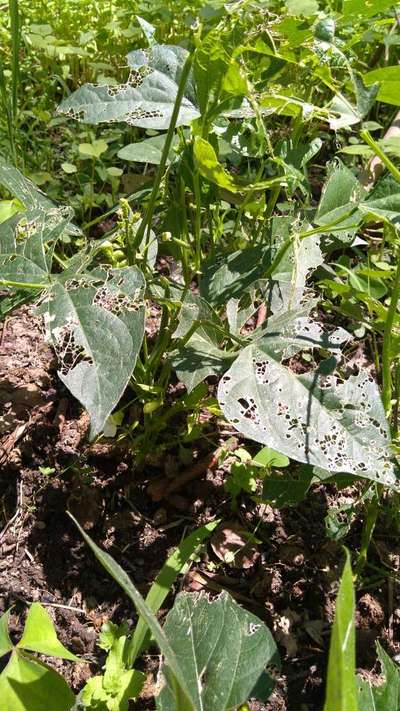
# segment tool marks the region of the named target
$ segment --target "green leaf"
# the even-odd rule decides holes
[[[229,370],[221,379],[218,390],[218,400],[225,416],[244,436],[271,447],[297,461],[316,465],[330,472],[347,473],[373,480],[393,488],[400,488],[392,460],[389,430],[377,385],[367,373],[363,371],[343,382],[327,372],[327,363],[323,362],[318,370],[302,375],[297,375],[274,358],[261,343],[244,348]]]
[[[290,461],[288,457],[275,450],[268,447],[263,447],[257,454],[252,461],[257,464],[263,467],[286,467],[289,465]]]
[[[367,681],[359,677],[357,678],[358,692],[358,702],[360,711],[397,711],[400,707],[400,667],[390,657],[378,642],[377,647],[377,652],[381,667],[382,674],[384,678],[384,682],[378,686],[373,686]]]
[[[200,173],[211,182],[217,184],[219,187],[234,193],[242,191],[244,188],[239,187],[234,180],[219,162],[214,149],[209,142],[202,138],[196,136],[193,149],[195,162]]]
[[[108,417],[122,395],[133,372],[144,334],[144,307],[143,300],[144,278],[136,266],[123,269],[97,270],[76,279],[70,278],[54,285],[46,302],[40,308],[48,313],[48,331],[61,365],[58,375],[64,384],[89,412],[91,419],[90,437],[94,437],[101,432]]]
[[[347,20],[349,19],[353,20],[357,16],[364,18],[371,17],[379,13],[384,13],[388,8],[392,6],[392,0],[370,0],[366,3],[365,0],[343,0],[342,13]]]
[[[54,670],[39,661],[19,653],[15,649],[7,665],[0,675],[0,689],[1,711],[42,711],[49,708],[49,700],[56,711],[68,711],[74,704],[76,698],[62,677],[57,674]]]
[[[279,666],[277,648],[270,632],[260,619],[243,609],[225,592],[211,602],[204,594],[182,592],[178,595],[164,625],[164,631],[168,638],[187,680],[196,711],[223,711],[237,707],[251,696],[257,696],[265,701],[275,686],[274,678],[264,671],[267,665]],[[161,711],[175,711],[173,697],[169,688],[165,686],[157,700],[157,708]],[[257,686],[260,682],[262,687],[262,692]]]
[[[207,330],[199,326],[185,345],[171,354],[171,362],[176,371],[179,380],[183,382],[189,393],[201,382],[208,376],[221,374],[227,368],[227,360],[232,360],[232,355],[227,353],[216,345],[215,339],[208,334],[211,329]]]
[[[269,503],[276,508],[282,508],[295,505],[303,500],[312,482],[313,476],[313,468],[307,465],[303,465],[296,474],[290,470],[280,473],[275,471],[267,475],[264,481],[262,496],[261,500]]]
[[[54,222],[59,219],[67,217],[71,221],[73,213],[70,208],[58,208],[33,182],[28,179],[16,168],[7,164],[0,160],[0,184],[4,187],[23,204],[28,211],[39,211],[46,215],[49,220]],[[80,230],[76,226],[69,222],[66,230],[68,234],[75,235],[81,235]]]
[[[319,6],[317,0],[285,0],[289,15],[309,17],[317,14],[319,10]]]
[[[386,103],[400,107],[400,68],[397,64],[393,66],[388,66],[373,70],[367,73],[363,78],[366,85],[369,86],[379,81],[379,89],[377,97],[377,100]]]
[[[193,532],[178,545],[176,549],[164,564],[152,585],[145,601],[149,609],[154,613],[158,612],[162,604],[169,593],[173,584],[178,576],[182,572],[191,556],[210,535],[219,524],[219,519],[206,524]],[[129,646],[128,651],[129,664],[133,665],[137,657],[149,641],[149,634],[147,626],[144,620],[140,616]]]
[[[188,52],[182,48],[164,45],[156,45],[147,50],[136,50],[128,55],[128,62],[132,69],[128,80],[125,84],[114,86],[87,84],[80,88],[65,99],[58,108],[59,112],[86,123],[97,124],[123,121],[132,126],[161,130],[168,129],[177,93],[179,78]],[[180,108],[176,125],[190,124],[193,119],[198,118],[199,112],[188,95],[193,98],[189,80]]]
[[[61,642],[57,639],[57,635],[52,621],[45,609],[38,602],[34,602],[30,607],[28,612],[22,637],[18,643],[17,647],[31,651],[35,651],[48,656],[52,656],[73,661],[80,661],[78,657],[67,650]]]
[[[4,222],[20,211],[24,208],[17,199],[11,200],[0,200],[0,224]]]
[[[158,135],[139,142],[129,144],[118,151],[118,157],[123,160],[141,163],[147,163],[157,165],[160,163],[166,137],[166,134]],[[174,149],[178,146],[179,140],[177,136],[175,136],[172,143],[171,149],[169,154],[168,163],[172,160],[174,153]]]
[[[4,655],[9,652],[13,649],[13,645],[10,639],[8,631],[9,620],[10,616],[11,608],[0,616],[0,658]]]
[[[70,514],[71,517],[80,531],[82,536],[106,571],[121,587],[134,604],[138,613],[143,619],[157,643],[170,671],[169,681],[175,688],[175,707],[176,711],[196,711],[191,689],[188,685],[184,673],[173,648],[153,613],[146,604],[144,600],[124,570],[115,562],[111,556],[98,547]]]
[[[201,282],[201,294],[205,300],[212,304],[219,305],[226,303],[229,299],[242,296],[244,291],[258,280],[263,278],[271,264],[271,250],[269,246],[257,246],[255,247],[248,247],[229,254],[222,254],[205,262],[203,269],[203,276]]]
[[[107,151],[108,147],[107,143],[103,140],[96,140],[91,143],[83,143],[79,145],[79,151],[82,155],[87,156],[93,158],[98,158]]]
[[[324,707],[324,711],[358,711],[355,669],[355,629],[354,618],[355,600],[351,566],[349,553],[346,549],[346,560],[336,601],[336,606],[330,645],[327,678],[326,698]]]
[[[66,173],[68,174],[72,174],[77,173],[77,167],[74,165],[68,162],[63,162],[61,165],[62,170]]]
[[[353,173],[345,166],[339,162],[332,166],[329,177],[323,188],[321,197],[316,216],[316,223],[320,225],[327,225],[330,223],[344,219],[356,211],[359,202],[367,195],[366,191]]]

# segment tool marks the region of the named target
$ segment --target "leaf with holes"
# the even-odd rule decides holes
[[[279,661],[276,645],[267,627],[257,617],[243,609],[225,592],[212,601],[204,594],[182,592],[178,595],[164,625],[164,630],[187,681],[197,711],[223,711],[234,708],[243,703],[250,697],[256,697],[263,701],[267,699],[275,685],[274,677],[265,670],[267,666],[278,669]],[[175,707],[173,695],[169,687],[165,686],[157,699],[157,708],[161,711],[173,711]]]
[[[273,357],[263,343],[245,347],[220,382],[218,392],[219,403],[227,419],[244,435],[277,450],[298,461],[318,466],[330,472],[346,473],[373,480],[396,489],[400,488],[392,460],[389,430],[377,385],[365,371],[341,383],[334,375],[326,375],[322,363],[319,370],[301,375],[297,375]]]
[[[73,235],[80,235],[80,230],[70,222],[73,215],[72,208],[58,207],[31,181],[27,178],[15,167],[7,164],[0,160],[0,185],[5,188],[22,203],[27,211],[35,212],[38,216],[41,213],[48,216],[48,220],[55,225],[58,220],[62,220],[67,217],[69,221],[66,227],[66,233]]]
[[[125,122],[130,125],[150,129],[162,130],[168,128],[176,99],[179,79],[187,53],[182,47],[156,45],[150,49],[131,52],[127,57],[131,70],[127,83],[119,85],[101,85],[87,84],[75,91],[61,103],[57,111],[83,122],[92,124],[120,122]],[[187,125],[200,115],[193,102],[193,91],[188,80],[187,93],[182,100],[176,125]]]
[[[94,437],[101,432],[108,417],[125,390],[133,371],[144,333],[144,309],[143,298],[144,280],[140,270],[134,267],[123,269],[95,270],[76,279],[69,279],[55,283],[47,300],[40,309],[47,309],[47,328],[61,365],[58,375],[64,384],[89,412],[91,419],[90,437]]]

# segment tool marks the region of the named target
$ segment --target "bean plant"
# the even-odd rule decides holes
[[[262,3],[238,2],[209,14],[178,38],[175,28],[137,17],[135,47],[127,53],[125,75],[69,86],[56,110],[65,132],[76,123],[88,139],[80,144],[86,198],[59,205],[24,174],[24,162],[17,154],[24,139],[16,134],[18,76],[14,71],[10,103],[3,69],[0,76],[8,128],[8,158],[0,161],[0,184],[13,209],[0,224],[0,283],[4,291],[2,316],[30,299],[45,323],[46,336],[58,358],[58,378],[90,415],[90,440],[103,436],[116,424],[119,439],[127,439],[139,465],[157,448],[164,453],[208,437],[200,416],[205,412],[226,423],[246,445],[225,483],[234,511],[243,490],[252,496],[263,481],[261,500],[283,508],[304,498],[311,485],[325,480],[340,486],[356,483],[365,520],[354,568],[356,581],[362,577],[379,511],[399,500],[400,484],[398,459],[400,378],[399,302],[400,270],[398,138],[379,138],[383,125],[390,125],[399,102],[398,42],[386,42],[383,55],[371,51],[394,21],[390,3],[349,1],[319,4],[314,0],[287,1],[266,9]],[[164,656],[164,686],[157,701],[159,709],[233,709],[253,696],[266,700],[274,687],[274,674],[264,673],[268,663],[279,665],[274,641],[266,627],[224,595],[213,602],[184,593],[178,596],[162,629],[123,570],[82,532],[95,554],[132,600]],[[386,691],[358,690],[353,667],[352,574],[348,557],[338,597],[328,672],[326,711],[362,708],[360,698],[386,698]],[[104,675],[90,680],[77,703],[90,708],[123,709],[140,691],[143,679],[132,667],[142,647],[124,628],[109,627],[100,641],[109,654]],[[230,622],[215,641],[215,664],[223,670],[216,679],[209,669],[203,685],[198,661],[208,654],[198,632],[200,623],[212,630],[223,613]],[[145,166],[141,179],[132,190],[120,190],[120,177],[133,166]],[[240,652],[236,677],[232,678],[232,659],[224,666],[219,658],[225,647]],[[366,344],[373,367],[352,366],[359,344]],[[96,215],[96,185],[108,182],[107,201]],[[387,678],[399,676],[381,649],[377,652]],[[123,670],[124,687],[111,676],[114,654]],[[72,160],[63,162],[67,179],[79,172]],[[96,227],[107,219],[107,234],[96,236]],[[186,647],[190,636],[195,639],[194,652]],[[334,534],[341,539],[349,529],[345,527]],[[177,382],[185,387],[170,397]]]

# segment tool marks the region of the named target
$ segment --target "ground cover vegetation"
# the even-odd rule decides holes
[[[63,709],[259,710],[263,709],[394,710],[400,708],[399,577],[400,234],[400,87],[398,7],[385,0],[186,2],[10,2],[0,18],[0,309],[3,326],[0,357],[1,515],[0,540],[5,556],[0,572],[0,711]]]

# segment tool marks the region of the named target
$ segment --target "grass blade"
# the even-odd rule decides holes
[[[186,564],[190,557],[202,543],[212,532],[217,526],[220,521],[216,520],[209,523],[193,532],[185,539],[181,543],[165,563],[162,568],[151,587],[145,601],[149,609],[154,613],[158,611],[170,590],[172,585]],[[140,616],[128,651],[129,664],[133,666],[137,657],[148,641],[150,636],[146,622]]]

